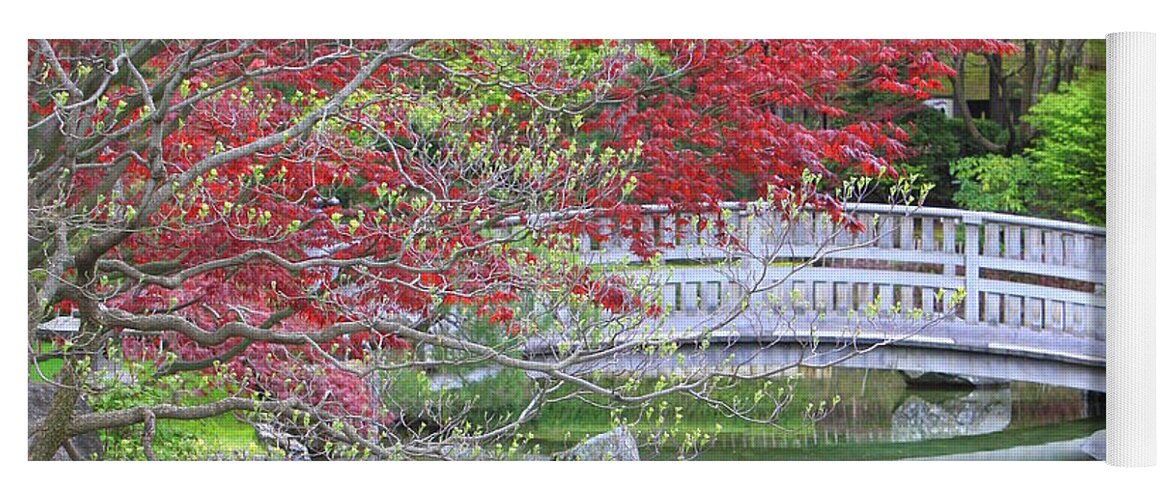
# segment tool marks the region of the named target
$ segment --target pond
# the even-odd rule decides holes
[[[1012,381],[979,387],[911,388],[898,371],[829,368],[799,371],[795,380],[793,401],[778,420],[779,426],[751,424],[704,411],[697,403],[671,401],[683,405],[684,427],[709,429],[717,422],[723,422],[711,443],[689,458],[704,460],[884,460],[918,458],[1003,459],[1088,459],[1075,442],[1105,428],[1104,405],[1101,395],[1073,389]],[[537,431],[537,441],[546,449],[562,450],[606,424],[586,425],[604,417],[591,408],[563,404],[550,406],[528,429]],[[669,446],[656,447],[648,444],[639,447],[643,460],[676,460],[679,453]],[[811,419],[806,412],[807,403],[838,400],[830,412]]]

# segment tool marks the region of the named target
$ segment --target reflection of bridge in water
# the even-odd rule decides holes
[[[804,432],[778,432],[768,429],[758,429],[742,434],[721,437],[717,457],[746,459],[756,458],[818,460],[841,459],[867,460],[938,456],[996,449],[995,456],[1010,457],[1025,450],[1016,447],[1053,445],[1057,448],[1032,458],[1091,458],[1077,448],[1091,431],[1105,425],[1102,411],[1081,390],[1016,382],[973,388],[925,388],[906,386],[898,373],[882,370],[801,369],[803,398],[813,402],[839,397],[841,402]],[[1063,443],[1071,438],[1078,443]]]
[[[731,358],[743,373],[760,373],[776,366],[837,364],[845,367],[911,370],[1033,382],[1105,392],[1105,229],[1097,227],[1026,217],[938,208],[907,209],[861,203],[848,208],[868,227],[861,235],[836,230],[823,215],[789,224],[772,215],[754,215],[739,205],[727,205],[732,233],[746,245],[746,250],[731,251],[703,244],[699,237],[662,220],[665,211],[647,206],[644,227],[653,228],[656,239],[676,242],[676,247],[662,251],[663,269],[654,272],[643,266],[621,238],[583,244],[583,258],[593,265],[632,264],[623,273],[660,284],[668,313],[654,327],[655,332],[672,331],[679,337],[711,329],[710,347],[700,348],[700,341],[678,343],[684,360],[626,352],[582,369],[675,371],[682,366],[717,366]],[[531,356],[557,357],[550,342],[529,344]],[[906,319],[908,309],[921,309],[925,317],[914,321]],[[770,255],[768,267],[752,257]],[[745,309],[731,321],[726,321],[740,306]]]

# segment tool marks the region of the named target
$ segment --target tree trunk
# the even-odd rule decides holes
[[[1050,93],[1056,91],[1060,83],[1063,71],[1063,53],[1065,46],[1065,40],[1058,40],[1054,50],[1054,57],[1053,61],[1054,65],[1054,71],[1047,89],[1045,93]]]
[[[1037,69],[1037,42],[1033,40],[1024,40],[1024,60],[1022,66],[1022,81],[1021,114],[1027,113],[1034,103],[1038,70]],[[1033,132],[1029,123],[1021,123],[1019,127],[1021,145],[1023,146],[1031,142]],[[1041,50],[1048,50],[1043,42]]]
[[[992,142],[983,136],[976,127],[967,102],[964,79],[965,77],[965,65],[966,53],[961,53],[955,57],[955,62],[954,66],[956,74],[954,77],[950,77],[954,90],[956,105],[960,113],[967,131],[983,149],[993,152],[998,152],[1004,149],[1004,146]]]
[[[1008,107],[1006,101],[1007,97],[1002,90],[1003,70],[1001,58],[998,54],[989,54],[985,56],[988,67],[988,88],[989,110],[989,118],[1003,126],[1007,126],[1008,121],[1007,119]]]
[[[1018,136],[1016,128],[1015,115],[1011,101],[1011,95],[1008,84],[1009,75],[1005,72],[1001,56],[997,54],[985,55],[989,71],[989,96],[990,118],[1002,126],[1008,133],[1008,138],[1002,153],[1011,154],[1018,144]]]
[[[1073,81],[1076,76],[1076,68],[1080,66],[1082,62],[1082,53],[1086,40],[1072,40],[1070,43],[1070,48],[1062,77],[1062,81],[1067,83]]]
[[[89,359],[89,354],[65,354],[62,358],[63,363],[56,392],[41,426],[37,431],[29,451],[28,460],[51,460],[59,448],[71,438],[70,429],[81,393],[82,377],[78,376],[78,359]],[[91,324],[88,318],[93,312],[82,309],[82,318],[77,334],[73,339],[75,352],[84,353],[94,352],[101,345],[102,336],[86,327]],[[93,271],[81,274],[82,279],[89,279]],[[92,366],[89,362],[84,365]]]
[[[69,428],[80,393],[74,365],[70,358],[66,356],[61,374],[60,386],[55,393],[47,415],[44,420],[42,425],[36,432],[33,443],[29,450],[28,459],[35,461],[46,461],[51,460],[58,450],[69,437]]]
[[[1042,39],[1038,47],[1036,57],[1036,61],[1034,65],[1036,70],[1031,81],[1031,86],[1030,91],[1034,99],[1041,93],[1041,86],[1044,80],[1049,52],[1052,46],[1052,40],[1046,39]]]
[[[41,308],[37,296],[37,292],[32,279],[29,279],[27,285],[28,289],[27,294],[27,309],[28,314],[27,331],[29,346],[36,348],[37,344],[37,338],[36,331],[39,326],[41,318]]]

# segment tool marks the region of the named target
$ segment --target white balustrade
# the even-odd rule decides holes
[[[646,206],[647,218],[644,228],[656,228],[658,240],[677,243],[660,254],[665,263],[686,261],[687,265],[674,268],[665,278],[667,302],[678,312],[693,315],[736,308],[751,284],[734,282],[764,272],[766,285],[782,279],[789,281],[772,289],[775,305],[802,313],[848,314],[863,311],[874,301],[883,312],[899,303],[904,311],[916,307],[931,315],[943,312],[961,287],[967,295],[955,320],[997,327],[1027,328],[1102,339],[1105,325],[1105,228],[1005,214],[924,207],[918,209],[868,204],[848,205],[846,211],[863,223],[864,230],[856,234],[840,230],[825,213],[803,214],[798,220],[784,221],[775,212],[753,213],[744,205],[724,204],[732,214],[728,222],[747,251],[718,248],[707,234],[697,234],[693,223],[677,225],[675,217],[659,206]],[[590,263],[638,262],[624,238],[612,238],[606,242],[582,244]],[[774,255],[782,261],[766,268],[752,267],[751,256]],[[791,266],[817,258],[833,259],[830,265],[807,265],[791,275]],[[749,308],[771,307],[763,294],[753,293],[749,299]],[[728,272],[730,259],[742,259],[741,272]],[[679,304],[672,304],[672,292],[679,297]]]

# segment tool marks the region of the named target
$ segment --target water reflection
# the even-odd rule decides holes
[[[905,379],[898,371],[830,368],[818,370],[800,370],[800,385],[806,388],[808,397],[815,401],[840,396],[841,401],[833,411],[807,431],[784,434],[765,433],[726,440],[709,457],[727,459],[837,459],[898,458],[902,456],[926,456],[963,452],[966,445],[978,449],[1005,449],[1025,443],[1083,437],[1104,425],[1098,402],[1081,390],[1019,382],[974,387],[908,387]],[[941,443],[957,443],[953,448],[945,446],[935,451],[915,450],[916,443],[929,447]],[[949,439],[977,437],[988,436],[963,445]]]
[[[1075,389],[1018,382],[1001,383],[989,386],[908,386],[905,377],[895,370],[829,368],[820,370],[798,369],[784,375],[796,377],[792,405],[779,417],[784,426],[734,424],[717,419],[729,418],[696,401],[678,400],[687,427],[712,432],[717,421],[724,422],[724,429],[710,446],[700,450],[698,458],[712,460],[883,460],[961,456],[1071,442],[1087,437],[1105,427],[1103,399]],[[541,443],[545,449],[566,449],[575,444],[578,436],[562,438],[566,421],[580,427],[591,421],[599,428],[607,428],[611,418],[605,410],[580,405],[546,412],[529,428],[547,436]],[[645,460],[675,460],[678,453],[668,445],[661,450],[648,443],[640,452]],[[807,420],[805,409],[835,400],[839,401],[828,414],[820,414],[816,421]],[[1074,453],[1031,452],[1028,456],[1049,459],[1087,458],[1073,446]]]

